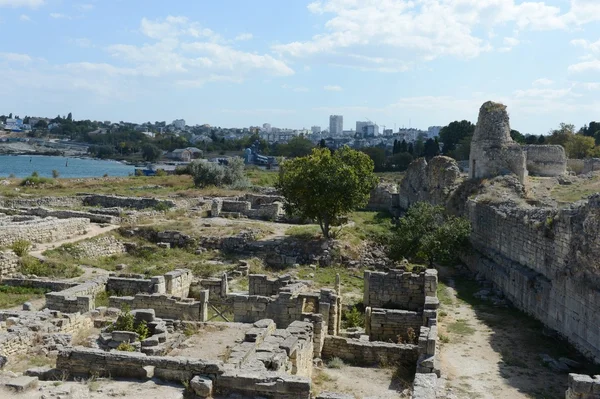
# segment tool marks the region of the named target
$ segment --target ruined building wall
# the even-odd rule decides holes
[[[16,273],[19,265],[19,257],[12,251],[0,251],[0,279],[13,274]]]
[[[371,191],[369,201],[365,209],[371,211],[388,211],[392,208],[393,204],[393,195],[398,192],[396,183],[380,183]]]
[[[51,292],[46,294],[46,308],[67,313],[74,313],[78,312],[83,313],[89,312],[95,308],[95,298],[96,294],[105,290],[106,284],[106,277],[98,277],[95,279],[58,292]]]
[[[385,308],[391,308],[417,311],[418,310],[423,310],[426,296],[436,296],[437,284],[437,273],[434,269],[430,269],[419,274],[415,274],[401,270],[391,270],[387,273],[383,272],[364,271],[364,296],[363,301],[365,306]]]
[[[454,159],[443,156],[438,156],[433,158],[428,162],[423,158],[419,158],[410,164],[400,185],[397,205],[401,208],[406,210],[412,205],[417,202],[428,202],[435,205],[445,205],[450,195],[456,188],[460,181],[460,171],[457,163]]]
[[[600,363],[600,314],[597,310],[600,306],[600,203],[600,194],[596,194],[587,201],[574,204],[565,209],[541,208],[526,209],[511,207],[499,207],[468,201],[468,212],[472,225],[472,239],[474,254],[465,259],[470,267],[497,285],[514,305],[535,317],[564,336],[576,347],[595,361]]]
[[[564,148],[559,145],[527,145],[523,147],[526,153],[526,163],[529,174],[536,176],[550,177],[562,175],[566,173],[567,165],[567,159]]]
[[[208,291],[200,291],[199,300],[187,299],[169,296],[164,294],[138,294],[133,297],[129,296],[120,297],[112,296],[109,299],[109,307],[120,308],[126,305],[133,309],[154,309],[156,316],[162,318],[195,321],[207,321],[207,313]]]
[[[90,225],[89,219],[76,218],[66,219],[47,218],[39,219],[32,217],[26,218],[22,217],[15,221],[15,217],[5,221],[0,220],[0,247],[6,247],[12,245],[12,243],[20,239],[26,240],[35,243],[42,243],[63,240],[78,235],[84,234]]]
[[[469,178],[483,178],[514,173],[523,183],[527,175],[526,156],[520,145],[514,142],[510,136],[509,116],[504,105],[488,101],[481,106],[477,123],[471,145],[469,167]]]

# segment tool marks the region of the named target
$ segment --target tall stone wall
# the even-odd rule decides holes
[[[11,217],[4,221],[0,220],[0,247],[5,247],[9,246],[14,242],[21,239],[36,243],[43,243],[57,241],[67,239],[71,237],[84,234],[90,228],[90,220],[81,218],[62,219],[50,218],[38,219],[33,217],[29,219],[18,221]]]
[[[568,387],[565,397],[567,399],[600,399],[600,376],[597,375],[593,378],[587,375],[575,374],[569,374]]]
[[[567,170],[567,159],[564,148],[559,145],[527,145],[523,147],[526,154],[526,164],[528,173],[534,176],[539,176],[548,177],[559,176],[565,174]]]
[[[401,270],[391,270],[387,273],[383,272],[364,271],[364,296],[363,301],[365,306],[411,310],[416,311],[424,309],[426,296],[436,296],[437,284],[437,271],[433,269],[428,269],[427,271],[417,274],[412,273]]]
[[[45,207],[72,208],[80,207],[83,205],[82,198],[78,197],[58,197],[46,196],[48,197],[30,198],[16,198],[0,197],[0,206],[7,208],[18,208]]]
[[[469,173],[469,178],[485,178],[514,173],[523,183],[527,175],[526,155],[521,146],[513,141],[510,134],[509,116],[504,105],[488,101],[481,106],[476,127],[471,144],[470,154]]]
[[[398,206],[405,210],[415,203],[420,202],[427,202],[437,205],[445,205],[450,195],[457,187],[460,182],[460,172],[457,163],[454,159],[443,156],[438,156],[431,159],[429,163],[423,158],[419,158],[410,164],[400,185],[398,200]]]
[[[176,206],[175,202],[168,200],[163,200],[155,198],[135,197],[127,197],[108,195],[94,194],[88,195],[83,193],[82,198],[83,204],[87,206],[100,206],[106,208],[113,208],[113,207],[138,209],[155,208],[158,206],[164,206],[168,208]]]
[[[280,289],[288,285],[292,280],[292,276],[288,274],[274,278],[270,278],[266,275],[253,274],[248,276],[249,282],[249,295],[269,296],[276,295]]]
[[[371,341],[399,342],[400,338],[404,342],[410,341],[409,333],[409,329],[412,329],[413,339],[418,336],[421,326],[423,326],[423,313],[414,311],[372,308],[368,322],[369,324],[369,337]]]
[[[369,201],[366,207],[366,210],[373,211],[390,211],[393,205],[393,196],[398,193],[397,185],[394,183],[380,183],[371,191]]]
[[[583,170],[580,172],[583,174],[587,174],[587,173],[600,171],[600,158],[588,158],[583,161]]]
[[[587,201],[578,202],[565,209],[500,207],[469,201],[468,212],[472,227],[471,239],[475,250],[471,256],[465,258],[469,266],[497,285],[515,306],[530,314],[564,336],[576,347],[596,362],[600,362],[600,305],[600,200],[600,194],[596,194]]]

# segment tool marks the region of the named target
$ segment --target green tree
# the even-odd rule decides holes
[[[425,143],[422,137],[418,137],[416,141],[414,143],[414,154],[416,157],[420,157],[423,156],[424,149],[425,145],[424,143]]]
[[[525,140],[525,136],[518,131],[513,129],[513,130],[510,131],[510,135],[512,139],[516,142],[520,144],[525,144],[526,138]]]
[[[434,262],[449,263],[457,260],[458,255],[469,248],[470,224],[467,219],[448,215],[443,207],[423,202],[419,202],[410,207],[405,216],[401,218],[395,228],[395,238],[392,243],[391,254],[394,259],[406,258],[417,261],[426,261],[432,266]]]
[[[455,121],[444,127],[440,131],[439,137],[441,142],[443,143],[443,154],[451,156],[459,143],[464,139],[468,137],[469,142],[475,130],[475,125],[465,119],[461,121]]]
[[[574,129],[575,131],[574,125],[572,124],[561,123],[558,129],[551,130],[549,133],[550,135],[546,140],[547,144],[560,145],[566,148],[567,143],[575,134]]]
[[[568,158],[576,159],[580,159],[585,158],[590,156],[594,150],[595,146],[595,141],[593,137],[589,137],[577,134],[571,137],[567,142],[565,148],[566,153]]]
[[[314,147],[311,141],[303,137],[294,137],[286,144],[280,145],[278,151],[278,155],[289,157],[296,157],[305,156],[310,154],[313,147]]]
[[[396,154],[389,158],[388,163],[388,169],[396,171],[405,171],[413,160],[413,156],[407,152],[400,152]]]
[[[72,115],[72,114],[70,111],[67,116],[66,120],[70,122],[73,120]]]
[[[439,145],[436,138],[436,140],[429,138],[426,142],[425,140],[423,154],[428,160],[440,154],[439,148]]]
[[[162,153],[161,149],[155,145],[151,144],[145,144],[142,148],[142,155],[144,159],[145,160],[149,162],[154,162],[161,158]]]
[[[316,221],[319,225],[324,237],[330,238],[330,227],[340,224],[340,218],[355,209],[364,206],[368,201],[371,190],[376,186],[378,179],[373,173],[374,165],[369,156],[362,152],[356,151],[345,146],[332,154],[328,149],[313,149],[312,154],[308,156],[287,160],[281,165],[279,179],[276,185],[284,198],[284,206],[287,212]]]
[[[42,119],[40,119],[36,124],[34,127],[34,128],[39,129],[47,129],[48,125],[46,121]]]
[[[381,172],[385,170],[386,164],[386,157],[384,148],[374,147],[367,147],[360,150],[368,155],[374,163],[374,172]]]
[[[408,145],[406,141],[406,140],[403,139],[400,143],[398,147],[398,152],[403,153],[407,152],[408,150]]]

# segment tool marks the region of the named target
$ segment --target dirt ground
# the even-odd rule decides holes
[[[209,360],[224,360],[231,348],[238,343],[243,341],[246,331],[252,327],[252,324],[234,323],[210,323],[200,329],[186,340],[176,349],[170,352],[168,356],[179,356]]]
[[[33,389],[22,393],[17,393],[11,390],[4,388],[0,388],[0,397],[5,398],[34,399],[46,398],[61,399],[103,399],[116,398],[139,399],[184,399],[184,387],[180,385],[170,384],[160,381],[149,380],[145,382],[135,381],[121,381],[110,379],[89,379],[80,381],[39,381],[37,389]],[[8,379],[6,375],[0,376],[0,381],[3,382]]]
[[[331,368],[325,367],[313,369],[313,389],[323,392],[325,391],[352,394],[357,398],[369,398],[388,399],[409,398],[408,391],[404,392],[405,388],[393,379],[394,370],[391,368],[376,368],[354,367],[345,365],[340,368]]]
[[[440,354],[442,377],[438,397],[449,399],[468,399],[479,398],[483,399],[506,398],[514,399],[529,398],[544,399],[553,398],[564,398],[569,371],[558,372],[546,366],[542,361],[542,355],[547,354],[555,359],[563,356],[579,361],[585,366],[585,360],[567,345],[543,334],[542,325],[515,309],[495,306],[474,300],[471,294],[482,288],[474,282],[450,273],[448,269],[441,269],[440,280],[448,285],[438,295],[440,299],[439,340],[441,347]]]

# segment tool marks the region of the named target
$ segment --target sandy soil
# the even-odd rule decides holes
[[[553,344],[554,340],[544,336],[528,317],[514,310],[503,309],[495,311],[487,307],[475,307],[457,297],[458,293],[453,278],[447,276],[441,279],[448,284],[447,293],[452,302],[440,305],[440,313],[448,315],[440,317],[439,326],[440,337],[448,338],[448,343],[441,343],[440,357],[442,373],[441,388],[438,397],[450,399],[465,399],[480,398],[484,399],[503,398],[519,399],[530,398],[564,398],[568,376],[566,372],[558,373],[543,365],[540,355],[546,353],[554,354],[557,349]],[[570,356],[575,358],[576,354],[571,352]]]
[[[389,399],[408,398],[407,392],[403,393],[404,388],[396,383],[392,383],[393,369],[389,368],[365,368],[353,367],[347,365],[339,369],[326,368],[314,369],[313,374],[313,387],[321,392],[326,391],[351,394],[358,398],[368,398]]]
[[[186,340],[176,349],[170,352],[168,356],[179,356],[204,359],[209,360],[223,360],[229,350],[238,343],[244,341],[245,332],[252,327],[252,324],[234,323],[211,323],[206,325],[195,334],[191,336]]]

